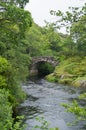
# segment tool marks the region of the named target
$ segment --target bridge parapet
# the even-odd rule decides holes
[[[34,57],[32,60],[32,65],[35,64],[37,64],[39,62],[47,62],[53,65],[54,66],[55,66],[59,63],[53,58],[55,57],[46,56],[48,57]]]

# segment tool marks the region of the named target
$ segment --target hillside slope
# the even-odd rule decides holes
[[[47,80],[60,83],[65,84],[67,84],[78,87],[86,87],[86,57],[81,58],[79,57],[72,57],[70,58],[65,60],[61,62],[59,66],[56,66],[55,71],[51,74],[47,76],[46,77]]]

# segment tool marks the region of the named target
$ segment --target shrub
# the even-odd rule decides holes
[[[4,89],[0,89],[0,129],[3,130],[7,130],[11,128],[12,126],[13,121],[12,116],[12,107],[9,102],[8,100],[9,92]]]
[[[12,117],[13,114],[12,109],[11,103],[9,103],[9,92],[4,89],[0,89],[0,130],[24,130],[24,127],[26,126],[23,126],[21,127],[22,120],[19,120],[21,117],[18,117],[18,118],[19,121],[14,123],[14,119]]]

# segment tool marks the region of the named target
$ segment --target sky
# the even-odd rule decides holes
[[[85,2],[86,4],[86,0],[29,0],[29,2],[26,6],[25,9],[30,11],[32,15],[32,17],[35,23],[36,23],[40,26],[45,26],[45,24],[44,20],[49,21],[47,22],[52,22],[56,20],[56,17],[50,15],[50,10],[56,10],[54,11],[59,10],[60,10],[64,12],[68,10],[68,6],[69,7],[73,6],[80,7],[84,5]]]

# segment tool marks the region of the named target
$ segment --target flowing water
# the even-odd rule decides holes
[[[41,117],[43,116],[47,122],[48,121],[50,123],[50,127],[57,127],[61,130],[86,130],[84,127],[83,129],[83,123],[85,122],[80,122],[74,126],[68,126],[67,123],[72,123],[70,122],[74,121],[75,117],[73,114],[69,113],[66,112],[64,107],[62,107],[61,103],[71,103],[75,98],[77,101],[77,96],[83,91],[75,89],[74,87],[66,86],[54,83],[50,83],[43,79],[40,79],[38,80],[30,81],[29,80],[27,85],[23,85],[23,88],[25,92],[26,92],[28,96],[24,103],[20,104],[19,109],[19,115],[24,115],[25,117],[24,123],[28,124],[26,130],[32,130],[32,128],[36,125],[40,123],[35,120],[36,117]],[[82,104],[84,104],[83,102]]]

